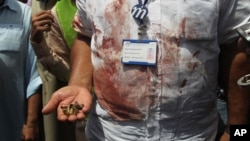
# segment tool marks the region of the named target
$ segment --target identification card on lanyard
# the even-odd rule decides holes
[[[129,40],[125,39],[127,40],[123,40],[122,60],[122,63],[127,64],[140,65],[155,66],[156,64],[157,45],[157,41],[155,40]]]

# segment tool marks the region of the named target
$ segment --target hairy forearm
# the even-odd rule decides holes
[[[71,73],[70,78],[69,85],[75,85],[82,86],[90,90],[91,90],[92,84],[92,67],[91,56],[90,43],[90,39],[82,35],[77,35],[77,39],[74,41],[73,46],[71,52]]]

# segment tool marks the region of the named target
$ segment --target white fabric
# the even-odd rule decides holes
[[[78,11],[77,16],[81,21],[83,26],[78,30],[84,35],[91,37],[92,60],[94,68],[94,84],[98,102],[95,109],[92,112],[97,114],[98,118],[88,118],[87,135],[92,140],[125,141],[129,140],[134,141],[166,141],[170,140],[201,141],[213,141],[217,131],[216,90],[217,83],[219,44],[224,44],[232,42],[237,35],[235,28],[242,24],[246,23],[249,18],[250,9],[249,0],[232,0],[229,2],[225,0],[192,0],[188,1],[178,0],[149,0],[147,6],[149,12],[147,18],[143,22],[147,27],[143,36],[138,36],[138,29],[140,22],[134,19],[131,15],[131,8],[139,2],[135,0],[77,0]],[[152,39],[158,41],[157,67],[152,67],[129,65],[123,65],[121,61],[122,39]],[[97,134],[99,130],[102,134]]]

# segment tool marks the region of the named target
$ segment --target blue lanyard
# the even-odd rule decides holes
[[[142,5],[142,0],[138,0],[138,4],[141,5]],[[145,0],[143,5],[146,5],[148,1],[149,0]]]

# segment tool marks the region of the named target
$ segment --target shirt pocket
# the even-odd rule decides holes
[[[0,42],[1,44],[0,51],[11,51],[15,52],[20,50],[20,48],[19,48],[23,43],[25,39],[27,39],[28,38],[24,36],[24,29],[22,25],[14,24],[0,24],[0,36],[1,34]]]
[[[14,67],[20,63],[22,63],[25,50],[23,49],[25,49],[27,45],[26,44],[28,39],[29,38],[24,36],[24,29],[22,25],[12,24],[0,24],[0,36],[1,34],[0,43],[0,59],[4,61],[5,65],[8,67]]]
[[[158,9],[150,8],[154,6],[149,6],[149,12],[150,11],[149,15],[160,15],[158,16],[152,16],[151,21],[152,25],[157,25],[160,20],[161,25],[160,30],[162,35],[169,37],[173,37],[178,39],[193,40],[209,40],[215,38],[217,33],[218,11],[217,4],[217,0],[188,0],[182,1],[170,0],[168,1],[162,1],[159,3],[154,3],[154,5],[159,5],[157,6],[162,8]]]
[[[183,18],[181,22],[182,32],[181,37],[182,37],[188,40],[209,40],[214,39],[217,35],[217,28],[218,16],[217,5],[216,1],[212,0],[196,0],[194,1],[190,0],[185,2],[183,9],[179,12],[182,16]]]
[[[2,40],[3,39],[8,39],[6,40],[10,39],[10,40],[14,39],[16,41],[21,41],[25,38],[27,37],[23,36],[25,33],[24,34],[24,29],[23,25],[17,24],[0,24],[0,30],[1,28],[0,32],[1,36],[5,37],[0,39]]]

